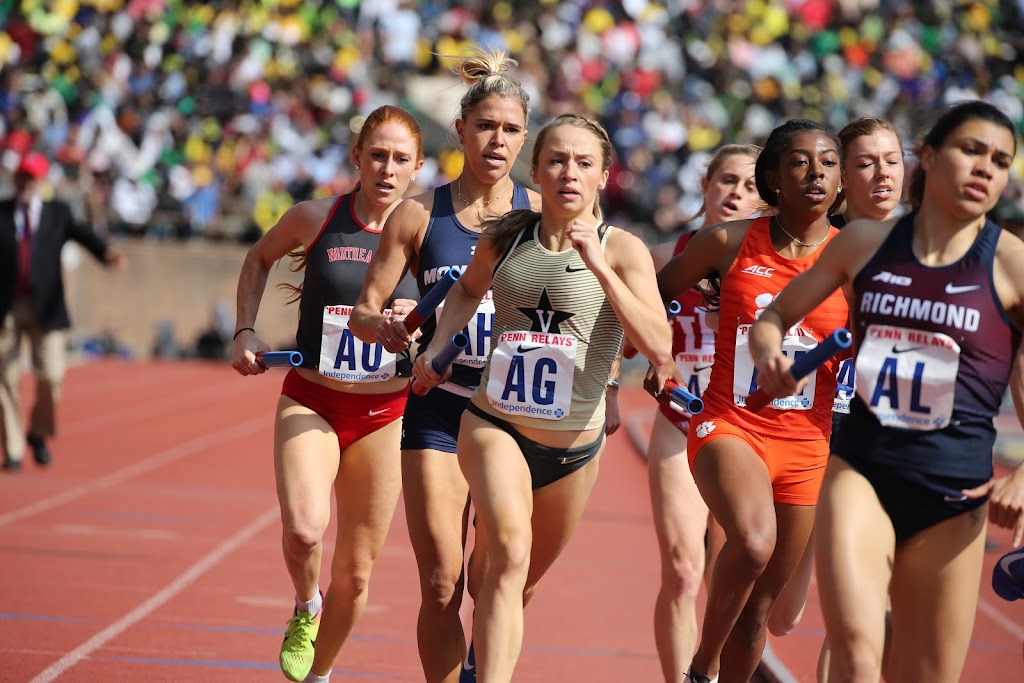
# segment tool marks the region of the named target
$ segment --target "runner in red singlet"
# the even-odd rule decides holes
[[[661,404],[655,414],[647,452],[652,505],[661,558],[661,584],[654,611],[655,638],[665,680],[670,683],[682,681],[696,646],[697,638],[696,601],[705,567],[705,532],[709,530],[707,508],[697,490],[686,456],[686,439],[690,415],[670,405]],[[702,182],[703,206],[695,218],[703,214],[705,226],[750,216],[759,202],[754,181],[754,163],[760,149],[752,145],[724,145],[712,155]],[[682,309],[673,319],[673,356],[685,386],[695,395],[702,395],[708,384],[714,359],[717,315],[706,310],[701,289],[693,288],[677,297]],[[687,232],[674,243],[666,243],[651,251],[658,269],[682,251],[695,233]]]

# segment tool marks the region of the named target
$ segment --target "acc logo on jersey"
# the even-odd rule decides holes
[[[742,270],[743,273],[754,275],[767,278],[772,278],[775,268],[759,265],[752,265]]]
[[[715,430],[716,426],[712,421],[706,421],[699,424],[696,428],[696,435],[700,438],[706,437],[710,434]]]

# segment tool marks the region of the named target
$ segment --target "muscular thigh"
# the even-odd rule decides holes
[[[834,455],[829,462],[823,483],[815,521],[816,551],[815,561],[822,608],[833,647],[839,647],[853,638],[867,638],[881,655],[884,636],[884,627],[887,598],[895,545],[895,532],[869,481],[840,458]]]
[[[533,511],[531,523],[533,538],[530,567],[527,582],[528,586],[535,584],[546,572],[564,549],[578,524],[597,478],[601,452],[580,469],[534,492]]]
[[[477,516],[477,524],[486,527],[488,537],[499,539],[503,534],[513,530],[528,531],[533,508],[532,481],[527,463],[515,440],[506,431],[467,411],[463,416],[458,439],[458,455],[460,466],[469,486]]]
[[[338,541],[334,556],[345,555],[376,557],[385,540],[401,489],[401,460],[399,446],[401,431],[401,421],[394,421],[351,444],[341,453],[338,471],[335,481],[338,515]]]
[[[987,506],[982,506],[928,528],[900,544],[897,549],[891,589],[893,638],[888,678],[900,681],[958,681],[965,660],[973,627],[984,555]]]
[[[407,523],[413,548],[421,564],[448,566],[454,574],[461,573],[469,507],[469,488],[461,469],[456,454],[433,450],[405,450],[402,454],[402,481]]]
[[[703,554],[708,509],[695,484],[686,454],[686,436],[659,411],[655,415],[648,453],[648,465],[649,483],[656,532],[663,547],[683,556],[695,556]]]
[[[337,436],[326,421],[310,409],[285,396],[280,396],[275,423],[275,470],[278,495],[282,513],[282,519],[286,526],[296,523],[318,527],[321,532],[326,528],[330,515],[332,485],[338,472],[340,451]]]

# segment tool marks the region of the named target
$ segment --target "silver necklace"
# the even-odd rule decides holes
[[[482,198],[479,200],[480,208],[486,208],[501,197],[507,189],[511,183],[511,177],[499,193],[490,199],[485,201]],[[461,176],[456,183],[456,190],[458,199],[467,206],[476,206],[476,202],[470,202],[464,199],[461,192]]]
[[[824,236],[819,241],[811,243],[805,242],[790,233],[785,229],[776,215],[773,218],[781,231],[800,246],[807,248],[813,248],[821,245],[827,238],[829,234],[829,230],[827,228]]]

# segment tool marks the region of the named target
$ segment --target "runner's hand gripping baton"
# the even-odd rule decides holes
[[[662,392],[658,394],[657,399],[659,403],[674,403],[675,405],[685,409],[692,415],[696,415],[702,412],[704,407],[703,400],[691,393],[681,386],[674,379],[667,379]]]
[[[799,380],[813,372],[821,365],[827,361],[839,351],[850,347],[852,340],[850,332],[841,328],[836,330],[829,336],[794,362],[789,370],[795,380]],[[757,413],[770,404],[773,399],[760,388],[746,398],[746,406],[748,410]]]
[[[407,332],[412,335],[434,311],[447,295],[455,281],[459,278],[460,273],[457,269],[451,268],[442,279],[438,281],[430,291],[426,293],[413,310],[406,317],[403,322]]]
[[[257,362],[265,368],[284,367],[298,367],[302,365],[303,359],[302,353],[298,351],[273,351],[261,353],[257,355]]]
[[[431,364],[432,369],[441,376],[454,361],[469,345],[469,339],[464,333],[456,333],[440,352],[432,359]],[[431,389],[425,385],[414,380],[412,384],[412,391],[418,396],[423,396]]]

